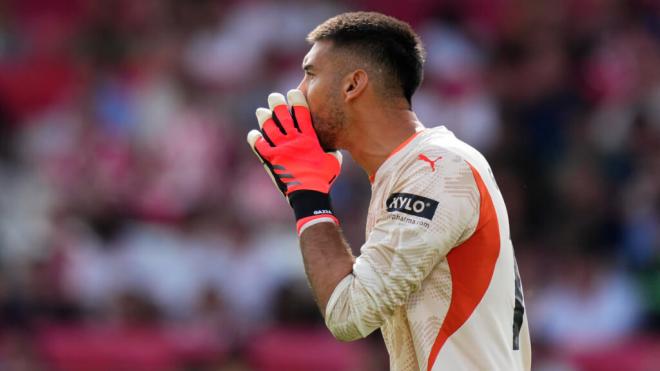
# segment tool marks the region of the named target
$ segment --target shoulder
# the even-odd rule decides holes
[[[406,229],[433,246],[442,246],[441,251],[445,252],[473,230],[478,216],[480,204],[480,193],[470,164],[462,154],[438,141],[421,141],[399,157],[399,167],[393,172],[387,192],[382,194],[383,207],[381,216],[385,219],[394,221],[398,229]]]
[[[452,141],[442,140],[430,136],[423,138],[413,146],[400,158],[397,171],[393,173],[394,183],[392,189],[393,191],[412,188],[425,190],[435,193],[448,190],[442,185],[447,185],[451,187],[470,186],[474,181],[469,159],[454,147],[450,146]]]
[[[447,206],[457,205],[462,207],[466,205],[472,208],[477,208],[479,204],[479,193],[476,180],[473,171],[472,162],[481,155],[471,147],[455,137],[452,132],[442,127],[425,130],[387,162],[372,188],[380,202],[384,202],[384,206],[391,211],[403,207],[410,207],[414,204],[421,208],[422,203],[434,205],[438,202]]]

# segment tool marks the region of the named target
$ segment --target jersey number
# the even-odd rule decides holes
[[[519,336],[523,320],[525,308],[524,307],[524,301],[521,282],[519,273],[517,263],[514,256],[515,285],[515,303],[513,315],[513,350],[519,350]]]

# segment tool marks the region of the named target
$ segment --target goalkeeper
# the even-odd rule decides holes
[[[338,340],[350,341],[364,337],[380,327],[388,350],[391,370],[530,370],[531,358],[530,341],[520,280],[513,251],[506,208],[487,161],[478,151],[456,138],[446,127],[424,128],[411,109],[411,98],[422,79],[424,53],[420,40],[409,25],[376,12],[343,13],[324,22],[307,36],[312,46],[303,62],[304,77],[298,88],[284,96],[276,93],[268,96],[269,107],[256,110],[260,129],[249,132],[247,140],[293,209],[307,276],[328,328]],[[368,175],[373,187],[366,228],[367,239],[358,258],[354,257],[341,232],[340,223],[333,212],[329,192],[341,169],[341,156],[336,149],[346,149]]]

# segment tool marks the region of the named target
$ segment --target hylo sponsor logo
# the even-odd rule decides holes
[[[438,202],[429,198],[412,194],[404,193],[394,193],[387,199],[386,203],[387,211],[392,212],[399,211],[410,215],[422,217],[430,220],[432,219],[438,204]]]

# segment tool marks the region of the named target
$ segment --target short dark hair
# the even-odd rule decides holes
[[[349,12],[332,17],[316,27],[307,37],[308,42],[312,43],[325,40],[332,41],[335,46],[349,48],[351,52],[361,53],[384,68],[388,76],[392,77],[392,81],[386,81],[386,86],[400,87],[400,91],[410,105],[412,96],[423,80],[423,66],[425,59],[425,52],[421,40],[409,24],[392,17],[376,12]]]

